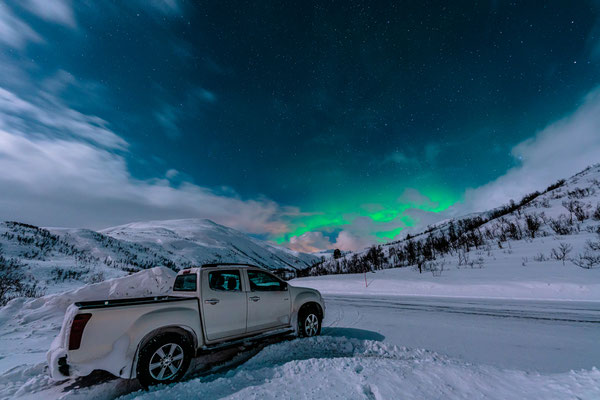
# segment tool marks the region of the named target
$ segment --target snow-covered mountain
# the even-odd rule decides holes
[[[140,222],[107,229],[101,232],[84,229],[60,228],[43,228],[16,222],[0,222],[0,260],[13,276],[24,282],[23,294],[35,294],[41,290],[45,293],[55,293],[74,288],[86,283],[94,283],[150,268],[164,266],[175,270],[211,262],[246,262],[281,271],[307,268],[319,259],[315,256],[282,248],[204,219]]]
[[[213,262],[247,262],[273,269],[277,268],[288,269],[304,269],[316,262],[318,257],[308,254],[294,251],[265,242],[242,233],[234,229],[223,226],[207,219],[181,219],[177,220],[138,222],[101,230],[101,233],[119,240],[137,244],[153,249],[163,249],[193,263],[198,264]]]
[[[537,263],[559,263],[586,269],[600,268],[600,164],[596,164],[567,179],[561,179],[544,190],[527,195],[520,200],[495,209],[441,222],[417,234],[407,236],[403,239],[345,255],[337,260],[332,257],[304,272],[310,275],[362,272],[372,270],[412,266],[434,272],[444,268],[461,267],[478,268],[503,258],[506,265]]]

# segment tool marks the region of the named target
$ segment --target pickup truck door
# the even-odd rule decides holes
[[[201,297],[202,303],[204,329],[206,334],[207,340],[213,341],[244,334],[246,330],[247,308],[247,296],[245,291],[243,291],[240,269],[220,269],[210,269],[202,271]]]
[[[246,271],[249,284],[248,299],[248,309],[247,332],[251,332],[280,327],[289,326],[290,322],[291,304],[290,296],[287,283],[268,273],[263,271],[249,269]]]

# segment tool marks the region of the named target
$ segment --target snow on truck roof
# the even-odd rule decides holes
[[[245,263],[210,263],[208,264],[204,264],[199,267],[186,268],[180,271],[179,270],[179,274],[186,274],[199,270],[203,268],[207,268],[228,267],[232,266],[241,267],[245,267],[256,268],[260,269],[265,270],[265,268],[251,264]]]

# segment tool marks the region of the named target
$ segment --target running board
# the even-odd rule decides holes
[[[224,342],[213,345],[204,346],[200,347],[197,351],[197,355],[204,353],[231,347],[242,344],[246,344],[249,345],[253,342],[259,340],[281,335],[283,336],[296,332],[291,328],[284,328],[278,330],[262,333],[255,335],[251,336],[247,336],[239,339]]]

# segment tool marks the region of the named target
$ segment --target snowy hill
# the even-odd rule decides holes
[[[209,219],[182,219],[177,220],[138,222],[106,229],[100,232],[113,238],[151,248],[160,248],[181,256],[185,260],[198,264],[213,262],[247,262],[273,269],[277,268],[290,269],[305,269],[319,259],[312,255],[293,251],[253,238],[236,230],[217,224]]]
[[[316,261],[317,257],[280,248],[208,220],[191,219],[185,220],[141,222],[108,229],[101,232],[84,229],[58,228],[43,228],[16,222],[0,222],[0,260],[3,266],[2,277],[9,276],[24,282],[16,294],[29,296],[41,293],[50,294],[72,289],[85,284],[94,283],[162,265],[175,270],[211,262],[248,262],[275,270],[290,270],[306,268]]]
[[[566,180],[560,180],[543,191],[531,193],[520,200],[496,209],[438,223],[421,233],[390,243],[372,247],[363,251],[346,254],[339,259],[328,258],[322,263],[304,272],[310,275],[320,275],[342,273],[352,273],[391,268],[409,267],[439,275],[450,269],[479,269],[492,264],[529,266],[534,265],[559,265],[568,268],[591,269],[600,267],[600,164],[588,168]],[[540,276],[544,277],[544,272],[540,270]]]

